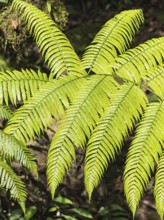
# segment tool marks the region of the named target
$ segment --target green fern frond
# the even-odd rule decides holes
[[[46,74],[39,71],[37,73],[33,70],[23,70],[23,69],[20,71],[10,71],[8,70],[4,72],[0,72],[0,101],[1,105],[4,101],[8,106],[10,100],[12,104],[16,105],[19,101],[24,101],[31,97],[34,93],[49,81],[49,80]]]
[[[71,163],[71,157],[75,158],[74,147],[75,144],[78,147],[84,147],[87,139],[90,135],[97,120],[99,120],[99,114],[102,114],[103,110],[109,103],[109,97],[111,94],[116,92],[116,87],[117,83],[110,76],[98,75],[92,75],[88,80],[84,86],[79,92],[73,101],[72,105],[67,109],[66,114],[62,118],[59,124],[58,130],[56,132],[49,150],[48,156],[47,169],[48,184],[50,188],[52,195],[53,196],[57,187],[68,169]]]
[[[70,167],[71,164],[73,159],[75,160],[76,156],[75,153],[75,149],[73,143],[67,137],[67,140],[63,143],[57,143],[56,140],[55,135],[53,139],[54,140],[52,140],[48,154],[47,167],[47,180],[50,190],[52,197],[53,200],[56,189],[58,186],[62,181],[64,176]]]
[[[14,135],[18,139],[25,143],[30,139],[34,139],[35,135],[40,135],[41,131],[48,127],[52,121],[52,116],[58,119],[65,112],[65,108],[67,108],[71,100],[73,99],[77,92],[82,86],[85,81],[85,77],[79,77],[65,76],[57,80],[53,79],[49,82],[32,97],[26,101],[25,105],[24,105],[15,112],[13,116],[9,121],[7,126],[4,131],[5,133]]]
[[[116,57],[120,54],[124,53],[130,45],[132,41],[133,37],[140,26],[143,22],[143,15],[142,10],[129,10],[120,13],[106,23],[100,31],[96,36],[89,47],[87,49],[83,56],[82,61],[82,63],[85,69],[89,69],[89,73],[92,69],[92,71],[98,74],[102,74],[107,73],[108,68],[106,68],[114,59]]]
[[[0,106],[0,119],[10,119],[11,118],[13,113],[7,106],[1,105]]]
[[[85,162],[85,171],[84,169],[85,177],[85,183],[86,189],[90,198],[94,188],[97,186],[103,175],[104,171],[107,167],[109,162],[114,160],[116,155],[120,150],[122,146],[124,140],[128,134],[133,128],[134,123],[139,120],[140,116],[142,113],[142,108],[145,108],[147,99],[145,95],[140,88],[137,87],[132,84],[128,84],[130,85],[125,85],[121,86],[117,93],[111,98],[109,108],[107,108],[104,114],[92,134],[87,146]]]
[[[18,202],[22,208],[22,209],[25,213],[25,203],[27,195],[26,194],[26,189],[24,184],[20,179],[14,172],[10,167],[10,166],[5,163],[4,161],[0,161],[0,185],[5,188],[5,189],[10,191],[11,198],[12,198],[18,201]]]
[[[164,202],[164,153],[163,153],[158,163],[157,170],[155,178],[155,183],[154,192],[156,203],[156,207],[157,211],[161,218],[161,220],[163,219],[164,215],[164,204],[163,206]]]
[[[11,135],[5,134],[4,132],[0,131],[0,150],[1,154],[5,160],[6,157],[6,159],[10,158],[8,159],[16,160],[25,167],[29,169],[33,172],[34,172],[37,177],[38,175],[36,161],[35,163],[34,158],[29,149],[20,141],[16,139]]]
[[[164,118],[164,102],[156,103],[150,103],[146,109],[142,119],[138,126],[134,140],[133,140],[127,156],[126,165],[124,173],[124,186],[126,198],[129,205],[134,215],[138,204],[141,197],[149,181],[151,174],[154,170],[154,161],[157,162],[159,157],[162,153],[162,149],[161,144],[163,144],[164,136],[164,122],[163,124]]]
[[[50,78],[53,78],[55,76],[59,76],[64,73],[71,75],[79,76],[86,74],[81,64],[80,60],[74,51],[69,41],[63,33],[59,30],[54,22],[50,17],[40,10],[34,6],[23,1],[19,0],[13,0],[12,7],[14,10],[21,14],[26,23],[28,29],[33,36],[35,40],[47,62],[51,72]]]
[[[159,65],[154,68],[150,69],[143,78],[144,81],[146,86],[151,88],[153,92],[157,95],[162,99],[164,98],[164,85],[163,87],[164,83],[164,64],[160,64],[162,65]]]
[[[115,60],[116,61],[112,64],[115,73],[122,78],[139,83],[141,79],[141,75],[142,77],[148,69],[154,67],[158,64],[159,64],[163,63],[164,43],[164,36],[160,38],[152,39],[134,48],[129,50],[122,55],[118,56]]]

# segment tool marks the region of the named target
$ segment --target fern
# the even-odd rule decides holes
[[[66,37],[49,17],[32,5],[20,0],[14,0],[11,7],[24,18],[25,24],[34,38],[51,72],[48,79],[45,74],[31,70],[1,72],[0,81],[0,94],[1,104],[11,104],[15,105],[19,102],[24,104],[10,116],[4,116],[10,119],[0,137],[5,144],[11,143],[5,150],[1,145],[1,154],[5,159],[1,162],[6,164],[8,156],[11,161],[16,160],[29,169],[37,168],[31,154],[26,148],[25,143],[39,135],[52,123],[54,117],[59,120],[59,127],[52,140],[48,154],[47,163],[47,174],[48,184],[53,198],[56,190],[76,157],[76,148],[81,148],[86,151],[84,172],[86,189],[90,199],[94,189],[100,182],[109,163],[113,161],[122,148],[126,139],[134,132],[134,137],[128,152],[124,174],[124,188],[127,201],[134,215],[139,202],[157,165],[155,192],[157,210],[162,219],[164,214],[163,203],[164,199],[163,178],[163,155],[164,127],[163,123],[164,117],[163,83],[164,73],[163,63],[164,51],[164,37],[152,39],[129,50],[129,48],[135,34],[138,30],[143,21],[143,15],[141,10],[131,10],[122,12],[107,22],[96,36],[80,60]],[[150,103],[145,93],[145,89],[155,93],[159,101]],[[4,171],[10,173],[7,167]],[[12,146],[14,151],[10,152]],[[19,200],[15,194],[15,198]]]
[[[20,141],[16,139],[12,136],[4,133],[5,132],[0,131],[0,185],[5,188],[5,189],[10,191],[11,198],[12,198],[18,201],[24,212],[25,212],[25,203],[27,195],[25,186],[24,184],[17,175],[16,175],[11,167],[11,162],[16,161],[17,161],[22,165],[28,169],[30,169],[37,176],[38,176],[36,163],[33,156],[28,148]]]
[[[12,116],[12,111],[10,110],[11,109],[6,106],[0,105],[0,118],[3,119],[10,119]]]
[[[86,153],[85,166],[85,185],[90,197],[93,190],[98,184],[104,172],[104,169],[107,168],[109,161],[113,161],[116,155],[120,150],[122,146],[124,140],[128,135],[128,130],[132,130],[133,126],[139,119],[142,112],[142,108],[145,108],[146,102],[146,97],[142,91],[138,88],[132,84],[120,86],[120,90],[112,97],[110,101],[110,106],[106,110],[92,134],[92,135],[89,141]],[[126,109],[131,109],[131,111],[126,111]]]
[[[89,47],[87,49],[83,56],[82,61],[82,63],[85,68],[85,69],[89,69],[89,73],[91,70],[96,73],[101,74],[107,73],[109,63],[111,63],[114,59],[116,57],[120,54],[124,53],[127,48],[129,48],[136,31],[138,30],[143,20],[142,10],[134,10],[132,11],[125,11],[117,15],[112,19],[111,19],[107,22],[96,36]]]
[[[10,194],[12,198],[16,199],[19,203],[25,213],[25,207],[26,193],[25,186],[21,180],[19,178],[13,171],[9,165],[3,161],[0,161],[0,177],[1,175],[0,181],[0,185],[8,190],[10,190]]]
[[[153,103],[149,104],[145,111],[144,115],[136,131],[136,134],[134,139],[129,150],[128,156],[126,161],[126,165],[124,173],[124,178],[125,192],[128,202],[134,215],[136,210],[136,206],[137,206],[141,196],[145,190],[151,176],[151,172],[154,172],[154,161],[158,164],[159,155],[163,154],[162,153],[162,146],[164,137],[164,133],[159,131],[164,130],[164,126],[162,122],[164,118],[163,114],[164,110],[164,103],[163,102],[159,103]]]
[[[164,205],[163,207],[164,201],[164,155],[163,152],[158,163],[156,175],[155,180],[155,184],[154,191],[156,203],[158,214],[160,215],[161,219],[163,219],[164,213]]]
[[[48,159],[47,166],[47,174],[48,182],[53,196],[58,185],[62,180],[63,176],[70,166],[71,162],[71,158],[75,158],[74,144],[78,147],[84,147],[88,138],[89,138],[95,124],[99,120],[99,116],[102,112],[104,107],[109,103],[107,95],[111,95],[112,93],[116,91],[115,84],[111,77],[107,76],[99,75],[101,76],[92,76],[85,85],[79,92],[74,100],[72,104],[68,109],[63,117],[60,122],[58,130],[55,135],[50,146]],[[53,159],[55,154],[57,159]]]
[[[150,87],[153,92],[161,98],[162,101],[164,97],[164,90],[163,86],[164,80],[164,67],[162,63],[161,65],[157,65],[157,66],[149,70],[145,75],[144,77],[143,75],[143,79],[147,87]]]
[[[27,147],[20,141],[16,139],[12,136],[4,133],[5,132],[0,131],[0,141],[1,139],[0,146],[0,151],[2,156],[7,159],[8,158],[14,160],[16,160],[25,167],[29,169],[31,169],[37,176],[37,169],[36,164],[32,155]]]
[[[143,44],[142,44],[135,48],[127,51],[122,55],[118,56],[113,64],[115,74],[124,79],[137,82],[138,83],[140,83],[141,78],[149,68],[155,67],[157,64],[161,64],[163,62],[164,44],[164,37],[160,37],[162,38],[152,39]]]
[[[64,109],[69,106],[69,101],[72,100],[77,91],[83,84],[85,80],[85,77],[78,77],[80,78],[70,76],[68,77],[63,77],[58,80],[54,79],[47,83],[41,90],[37,92],[35,96],[28,100],[22,107],[17,110],[9,122],[7,126],[4,131],[9,134],[14,135],[18,139],[25,143],[27,140],[34,139],[35,135],[40,135],[41,131],[43,131],[52,121],[52,116],[56,117],[57,119],[64,114]]]
[[[8,70],[4,72],[0,72],[0,103],[6,102],[5,103],[7,106],[9,103],[9,100],[15,106],[18,102],[27,100],[30,97],[38,90],[47,82],[49,81],[46,74],[42,73],[39,70],[37,73],[33,70],[23,70],[22,68],[22,71],[18,71],[14,70],[15,71],[10,71]]]
[[[43,12],[38,9],[30,4],[26,3],[26,2],[14,0],[12,5],[13,9],[17,10],[22,16],[25,21],[27,26],[29,29],[30,33],[32,33],[41,51],[43,56],[44,56],[51,71],[50,78],[52,78],[55,76],[59,76],[64,73],[66,73],[77,76],[85,74],[85,72],[82,68],[81,62],[76,54],[73,49],[70,43],[62,32],[57,28],[56,24],[52,21],[50,17]]]

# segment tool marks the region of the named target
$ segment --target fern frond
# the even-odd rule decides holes
[[[49,81],[49,80],[46,74],[39,71],[37,73],[33,70],[27,70],[22,69],[21,71],[10,71],[8,70],[4,72],[0,72],[0,103],[2,104],[4,101],[7,106],[9,104],[9,100],[10,100],[12,104],[16,105],[18,101],[24,101],[28,99],[30,97],[39,89]]]
[[[0,131],[0,150],[1,154],[5,160],[6,157],[6,159],[10,158],[8,159],[16,160],[25,167],[29,169],[33,172],[34,172],[37,177],[38,175],[37,170],[37,166],[33,156],[28,148],[20,141],[15,138],[11,135],[5,134],[4,132]]]
[[[72,105],[68,108],[65,114],[60,121],[58,129],[54,137],[48,153],[47,172],[48,184],[50,188],[52,196],[54,195],[56,189],[69,167],[71,163],[71,157],[75,158],[74,147],[75,144],[78,147],[84,147],[87,139],[90,135],[97,120],[99,120],[99,114],[102,114],[103,110],[109,103],[109,97],[111,94],[116,92],[116,87],[117,83],[110,76],[98,75],[92,75],[88,80],[84,86],[79,92],[76,97],[73,101]]]
[[[13,116],[9,121],[7,126],[4,131],[5,133],[14,135],[18,139],[25,143],[30,139],[34,139],[35,135],[40,135],[41,131],[48,127],[52,121],[52,116],[58,119],[65,111],[65,109],[81,87],[85,81],[85,77],[79,77],[65,76],[57,80],[53,79],[49,82],[32,97],[28,100],[26,102],[23,106],[16,111]]]
[[[155,183],[154,192],[156,204],[156,208],[159,215],[160,215],[161,219],[163,219],[164,215],[164,204],[163,206],[164,202],[164,153],[163,153],[158,163],[157,170],[155,178]]]
[[[164,122],[163,124],[164,116],[164,102],[156,103],[150,103],[146,109],[142,119],[138,126],[134,140],[133,140],[129,150],[126,162],[126,165],[124,173],[124,186],[126,198],[129,205],[134,215],[138,204],[141,197],[149,181],[151,174],[154,170],[154,161],[158,163],[158,156],[162,154],[162,149],[161,145],[164,139]]]
[[[114,59],[116,57],[120,54],[124,53],[130,45],[132,41],[133,37],[140,26],[143,22],[143,15],[142,10],[128,10],[116,15],[116,16],[108,21],[99,32],[94,39],[91,44],[87,49],[83,56],[82,61],[82,63],[85,69],[89,69],[89,73],[91,70],[94,72],[98,74],[103,74],[107,72],[106,68]]]
[[[152,39],[134,48],[129,50],[122,55],[118,56],[115,60],[116,61],[112,64],[115,73],[122,78],[139,83],[141,79],[141,75],[142,77],[148,69],[154,67],[158,64],[159,64],[163,63],[164,43],[164,36],[160,38]]]
[[[162,64],[156,67],[149,70],[146,74],[146,76],[143,76],[143,80],[144,80],[146,86],[151,88],[155,94],[159,96],[162,100],[164,97],[164,85],[163,87],[164,83],[164,65]]]
[[[20,179],[14,172],[10,167],[8,164],[3,161],[0,160],[0,185],[5,188],[5,189],[10,191],[10,194],[13,199],[17,200],[20,205],[21,206],[23,211],[25,212],[25,203],[27,195],[26,194],[26,189],[24,184]]]
[[[13,0],[12,7],[14,10],[21,14],[22,18],[25,20],[27,27],[34,38],[41,51],[43,56],[45,57],[45,62],[46,60],[49,68],[50,68],[51,72],[50,78],[53,78],[55,76],[59,76],[64,73],[66,73],[70,75],[74,75],[78,76],[86,74],[82,67],[80,60],[74,51],[69,41],[66,37],[57,27],[53,20],[47,15],[36,7],[21,0]]]
[[[7,106],[1,105],[0,106],[0,119],[10,119],[11,118],[13,113],[12,112]]]
[[[98,184],[102,177],[104,173],[104,171],[107,167],[109,162],[115,159],[116,154],[120,151],[124,140],[132,129],[135,122],[139,120],[141,113],[142,115],[142,110],[146,105],[146,97],[142,90],[132,84],[128,84],[130,85],[125,85],[121,86],[117,93],[112,97],[110,101],[110,106],[106,110],[92,134],[87,147],[85,161],[85,171],[84,169],[85,177],[85,186],[90,198],[93,190]]]

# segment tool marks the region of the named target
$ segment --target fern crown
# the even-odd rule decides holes
[[[53,198],[56,190],[66,174],[76,156],[76,149],[81,148],[86,151],[85,157],[84,178],[85,186],[90,199],[93,191],[99,184],[109,163],[114,160],[132,133],[134,136],[129,148],[123,177],[125,195],[131,211],[135,216],[136,209],[143,194],[155,169],[156,162],[157,168],[154,192],[158,212],[162,220],[164,213],[163,203],[164,199],[164,171],[163,167],[164,161],[163,151],[164,135],[164,90],[162,82],[164,81],[164,66],[163,62],[164,52],[164,37],[152,39],[134,48],[130,49],[133,38],[144,20],[142,10],[127,10],[118,14],[104,25],[87,48],[80,60],[65,35],[59,30],[54,22],[44,13],[32,5],[20,0],[14,0],[11,7],[21,15],[40,50],[50,71],[49,76],[39,71],[30,70],[12,71],[2,71],[0,77],[0,83],[1,117],[8,119],[7,125],[0,135],[3,143],[1,147],[2,157],[0,166],[1,184],[10,190],[12,196],[22,205],[26,197],[23,183],[17,184],[19,181],[4,158],[16,159],[26,167],[36,172],[36,164],[25,144],[30,140],[41,134],[52,122],[55,117],[59,122],[58,129],[53,138],[49,149],[47,161],[47,180]],[[9,104],[17,105],[18,101],[24,104],[13,113],[8,108]],[[155,94],[157,98],[154,102],[150,101],[144,90],[151,94]],[[7,183],[2,182],[4,174],[11,184],[8,188]],[[7,146],[7,142],[11,144],[7,148],[20,149],[12,152],[3,146]]]

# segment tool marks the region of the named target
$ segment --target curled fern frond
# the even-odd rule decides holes
[[[101,118],[92,134],[87,147],[85,161],[85,183],[86,189],[90,198],[94,188],[97,186],[103,175],[105,170],[108,166],[109,162],[114,160],[116,155],[120,150],[122,146],[124,140],[128,135],[129,131],[131,131],[135,122],[139,120],[140,116],[142,113],[142,108],[145,108],[146,104],[146,97],[142,90],[132,84],[127,85],[120,86],[120,90],[118,90],[110,100],[110,106],[106,110],[104,114]]]
[[[143,15],[141,10],[127,10],[129,11],[124,11],[114,17],[107,22],[96,36],[89,47],[87,49],[83,56],[82,61],[82,63],[85,69],[89,69],[89,73],[91,70],[94,72],[98,74],[102,74],[107,73],[109,64],[110,63],[120,54],[124,53],[127,48],[129,48],[129,47],[136,32],[139,28],[143,21]]]
[[[129,50],[122,55],[118,56],[115,60],[116,61],[112,64],[113,66],[114,72],[119,76],[128,80],[140,83],[141,79],[141,75],[142,77],[148,69],[154,67],[158,64],[159,64],[163,63],[164,43],[164,37],[159,37],[161,38],[152,39],[134,48]]]
[[[89,138],[95,124],[99,119],[99,114],[103,114],[103,110],[109,103],[109,97],[112,93],[116,92],[116,87],[117,83],[110,76],[98,75],[92,75],[84,85],[75,98],[72,103],[67,110],[65,114],[60,121],[58,129],[54,136],[53,140],[48,153],[47,172],[48,184],[50,188],[52,195],[54,195],[56,189],[59,184],[62,180],[71,163],[71,157],[75,158],[74,157],[74,144],[78,147],[84,147],[88,138]]]
[[[15,71],[9,71],[9,70],[2,72],[0,72],[0,103],[2,104],[4,101],[7,106],[9,103],[9,99],[13,105],[15,105],[20,101],[24,101],[31,97],[34,93],[38,90],[49,81],[48,76],[44,73],[39,72],[41,71],[36,72],[33,70],[27,70],[22,69],[21,71],[13,70]]]
[[[14,135],[18,139],[25,143],[30,139],[34,139],[35,135],[40,135],[41,131],[42,131],[50,125],[53,119],[52,116],[58,119],[65,112],[65,108],[67,108],[70,102],[74,97],[85,81],[85,77],[79,77],[65,76],[57,80],[53,79],[49,82],[32,97],[28,100],[26,102],[23,106],[16,111],[13,116],[9,121],[7,127],[4,129],[5,133]]]
[[[59,76],[64,73],[71,75],[79,76],[85,74],[86,74],[82,67],[80,60],[74,51],[69,41],[66,37],[57,27],[53,20],[47,15],[36,7],[21,0],[13,0],[12,7],[16,11],[21,14],[22,18],[25,20],[27,27],[34,38],[41,51],[43,56],[45,57],[45,62],[46,60],[49,68],[50,68],[51,72],[50,78],[53,78],[55,76]]]
[[[155,177],[155,183],[154,192],[156,204],[157,211],[159,215],[161,218],[162,220],[164,216],[164,204],[163,206],[164,202],[164,153],[163,153],[160,158],[159,163],[158,161],[157,171]]]
[[[25,203],[27,195],[26,194],[26,189],[24,184],[20,179],[14,172],[10,167],[8,164],[3,161],[0,160],[0,185],[5,188],[5,189],[10,191],[11,198],[12,198],[18,201],[18,202],[22,208],[22,209],[25,213]]]
[[[126,162],[126,165],[124,173],[124,188],[127,201],[134,215],[138,204],[141,197],[148,183],[155,166],[154,161],[158,162],[159,157],[162,153],[162,149],[161,145],[164,139],[164,132],[160,132],[164,130],[164,122],[163,124],[164,116],[164,102],[158,103],[150,103],[146,109],[142,119],[138,126],[134,140],[133,140],[129,150]]]
[[[1,105],[0,106],[0,119],[10,119],[11,118],[13,113],[7,106]]]
[[[36,176],[38,175],[37,170],[37,166],[33,156],[28,148],[20,141],[15,138],[11,135],[5,134],[4,132],[0,131],[0,150],[1,154],[5,160],[5,158],[7,159],[16,160],[25,167],[29,169],[33,172],[34,172]]]

